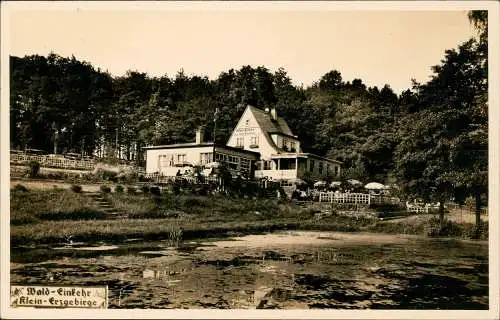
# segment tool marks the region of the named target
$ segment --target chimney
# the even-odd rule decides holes
[[[199,127],[196,131],[196,144],[201,144],[203,141],[204,131],[203,127]]]
[[[277,112],[275,108],[272,108],[270,112],[271,116],[271,118],[273,121],[277,121]]]

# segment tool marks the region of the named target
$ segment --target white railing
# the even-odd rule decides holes
[[[319,192],[319,202],[325,202],[342,203],[365,204],[370,204],[370,200],[371,198],[370,194],[358,193],[345,193],[325,192]]]
[[[413,203],[409,203],[407,200],[406,204],[407,212],[422,213],[428,213],[435,212],[439,211],[439,203],[435,204],[431,204]]]
[[[50,167],[57,168],[72,169],[93,170],[95,166],[95,162],[91,160],[76,160],[57,157],[44,156],[40,155],[14,154],[10,154],[10,163],[16,165],[26,165],[30,161],[35,161],[39,162],[42,167]]]
[[[266,177],[275,180],[282,180],[293,179],[297,178],[297,170],[295,169],[291,169],[287,170],[256,170],[255,173],[255,178],[262,178]]]

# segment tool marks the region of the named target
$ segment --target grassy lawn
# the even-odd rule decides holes
[[[361,231],[400,234],[416,234],[425,235],[436,226],[436,221],[424,220],[417,223],[411,222],[378,222],[374,220],[341,216],[330,216],[318,220],[314,219],[315,213],[319,211],[319,205],[300,206],[293,202],[282,202],[272,199],[236,199],[219,196],[173,195],[154,196],[149,194],[135,194],[115,193],[105,195],[116,209],[128,214],[128,219],[106,220],[105,214],[99,210],[88,196],[68,190],[30,190],[26,191],[11,189],[11,241],[13,245],[34,242],[45,243],[65,241],[66,237],[73,236],[73,240],[122,240],[128,238],[166,238],[182,229],[182,239],[189,239],[230,235],[241,233],[255,233],[276,230],[312,230],[357,232]],[[473,225],[452,224],[449,228],[451,236],[461,236],[473,229]]]
[[[78,193],[75,193],[69,190],[50,189],[46,190],[27,191],[11,189],[10,200],[10,222],[11,226],[39,223],[48,220],[86,220],[104,218],[104,213],[99,211],[90,198]]]

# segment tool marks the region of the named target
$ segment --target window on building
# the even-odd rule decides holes
[[[340,173],[340,167],[339,166],[335,166],[335,174],[338,176]]]
[[[283,139],[282,148],[283,150],[287,151],[288,149],[288,143],[287,139]]]
[[[244,138],[242,137],[238,137],[236,143],[237,147],[243,147],[244,145]]]
[[[295,142],[291,141],[290,144],[290,150],[291,152],[295,152],[296,150],[296,146]]]
[[[264,161],[264,170],[271,170],[271,161]]]
[[[314,172],[315,161],[314,160],[310,160],[310,172]]]
[[[240,161],[240,168],[242,172],[250,173],[251,169],[251,161],[248,159],[241,158]]]
[[[221,162],[225,161],[224,160],[225,155],[224,154],[216,153],[216,158],[215,156],[216,161]]]
[[[166,155],[159,155],[158,157],[159,165],[160,169],[161,167],[165,167],[167,166],[166,159]]]
[[[182,163],[186,162],[186,154],[178,154],[177,157],[177,162],[178,164],[182,164]]]
[[[237,170],[239,167],[239,157],[232,156],[228,155],[225,161],[227,165],[230,169]]]
[[[212,162],[212,158],[213,154],[211,153],[201,153],[200,156],[200,164],[203,165],[207,164],[211,162]]]
[[[248,118],[245,122],[245,125],[248,126],[249,125],[249,121]]]
[[[170,155],[169,160],[169,166],[171,166],[171,167],[175,165],[174,155]]]
[[[319,172],[319,174],[322,174],[323,172],[323,163],[319,162],[318,166]]]
[[[258,140],[258,136],[252,136],[250,140],[250,147],[257,147],[259,142]]]

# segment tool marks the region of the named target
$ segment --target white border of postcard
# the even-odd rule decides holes
[[[180,319],[203,318],[211,319],[228,318],[242,318],[246,319],[263,318],[294,318],[329,319],[333,318],[350,319],[401,319],[405,318],[430,319],[498,319],[499,311],[499,216],[499,198],[490,195],[500,195],[498,184],[500,176],[499,171],[500,147],[499,84],[499,3],[495,1],[365,1],[325,2],[306,1],[260,2],[170,2],[166,1],[152,2],[129,1],[61,2],[13,1],[1,3],[1,118],[1,156],[0,160],[1,206],[1,292],[1,318],[11,319],[20,318],[44,319],[87,318],[176,318]],[[183,310],[148,310],[138,309],[116,310],[74,310],[66,309],[58,310],[48,309],[10,308],[9,295],[10,290],[9,235],[9,124],[9,49],[10,37],[16,36],[9,33],[9,18],[12,13],[19,10],[73,10],[80,9],[114,10],[135,10],[138,14],[143,10],[247,10],[251,9],[268,10],[389,10],[435,11],[444,10],[489,10],[489,121],[490,125],[489,130],[489,211],[493,213],[489,215],[489,297],[490,309],[481,311],[469,310],[455,310],[451,311],[437,310],[361,310],[357,311],[339,310],[218,310],[209,309]]]

